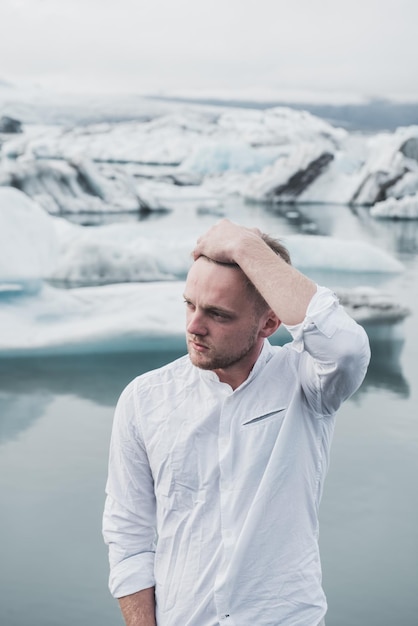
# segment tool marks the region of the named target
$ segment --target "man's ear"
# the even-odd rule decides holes
[[[275,313],[270,309],[264,314],[262,321],[263,323],[260,332],[260,336],[265,338],[269,337],[277,330],[281,323],[281,322]]]

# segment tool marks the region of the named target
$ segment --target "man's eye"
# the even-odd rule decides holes
[[[216,318],[215,319],[223,320],[227,321],[225,320],[229,319],[227,315],[216,311],[213,311],[212,313],[212,317]]]

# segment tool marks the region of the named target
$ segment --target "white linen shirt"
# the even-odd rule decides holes
[[[331,291],[320,286],[310,303],[304,323],[289,328],[294,341],[282,347],[272,347],[267,340],[249,378],[234,391],[213,372],[196,368],[187,356],[134,379],[123,392],[117,406],[112,436],[103,529],[110,557],[110,591],[117,598],[155,585],[157,626],[317,626],[327,610],[322,584],[318,542],[318,509],[328,464],[336,409],[362,383],[370,356],[367,335],[344,311]]]

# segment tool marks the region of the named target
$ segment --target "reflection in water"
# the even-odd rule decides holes
[[[392,232],[396,242],[396,250],[400,253],[415,256],[418,252],[418,221],[405,220],[407,221],[400,221],[392,222],[386,226],[392,231]]]
[[[130,380],[144,372],[159,367],[183,354],[184,349],[178,351],[133,353],[17,359],[0,360],[0,413],[2,417],[0,424],[0,443],[13,438],[34,424],[44,413],[53,396],[64,395],[71,395],[89,400],[101,406],[114,406],[122,390]],[[409,397],[410,391],[409,383],[404,377],[399,358],[404,344],[400,341],[379,341],[372,344],[372,357],[367,376],[359,392],[365,394],[369,389],[383,388],[405,398]]]
[[[329,234],[319,227],[315,220],[310,216],[308,217],[309,210],[302,211],[299,205],[282,203],[284,204],[279,204],[267,205],[267,210],[274,214],[276,216],[284,217],[291,227],[295,228],[297,232],[308,234],[324,235]]]
[[[19,434],[27,429],[31,426],[44,414],[47,407],[52,400],[51,396],[43,394],[21,393],[16,393],[0,390],[0,445],[10,440],[17,438]]]
[[[38,395],[52,394],[57,395],[69,394],[90,400],[99,405],[112,406],[125,385],[134,377],[144,372],[158,367],[179,356],[184,352],[169,352],[151,352],[93,355],[82,355],[33,358],[21,358],[0,360],[0,390],[6,389],[17,394],[24,393]]]
[[[366,377],[358,393],[365,393],[374,388],[390,391],[404,398],[410,397],[410,385],[403,373],[400,361],[400,357],[404,343],[400,341],[380,341],[375,343],[371,342],[371,348],[372,356]]]
[[[99,226],[117,223],[150,220],[155,220],[165,216],[171,211],[168,209],[161,208],[152,210],[140,209],[130,212],[122,212],[90,213],[86,212],[76,213],[69,213],[64,216],[70,222],[83,226]]]
[[[30,427],[45,414],[46,409],[54,396],[71,395],[89,400],[101,406],[114,406],[121,392],[128,382],[141,373],[158,367],[180,356],[184,351],[173,352],[137,353],[35,358],[5,359],[0,361],[0,444],[15,438]]]
[[[377,239],[381,241],[389,243],[391,249],[402,257],[406,255],[414,257],[418,252],[418,220],[408,220],[378,219],[371,216],[369,207],[352,207],[353,214],[357,217],[364,231],[373,239]]]

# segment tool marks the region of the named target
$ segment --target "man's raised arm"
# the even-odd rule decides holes
[[[316,291],[316,284],[286,262],[279,256],[263,241],[260,231],[240,226],[224,219],[212,228],[199,239],[193,254],[196,260],[201,254],[219,262],[236,263],[254,285],[282,323],[289,325],[294,325],[303,321],[309,303]]]

